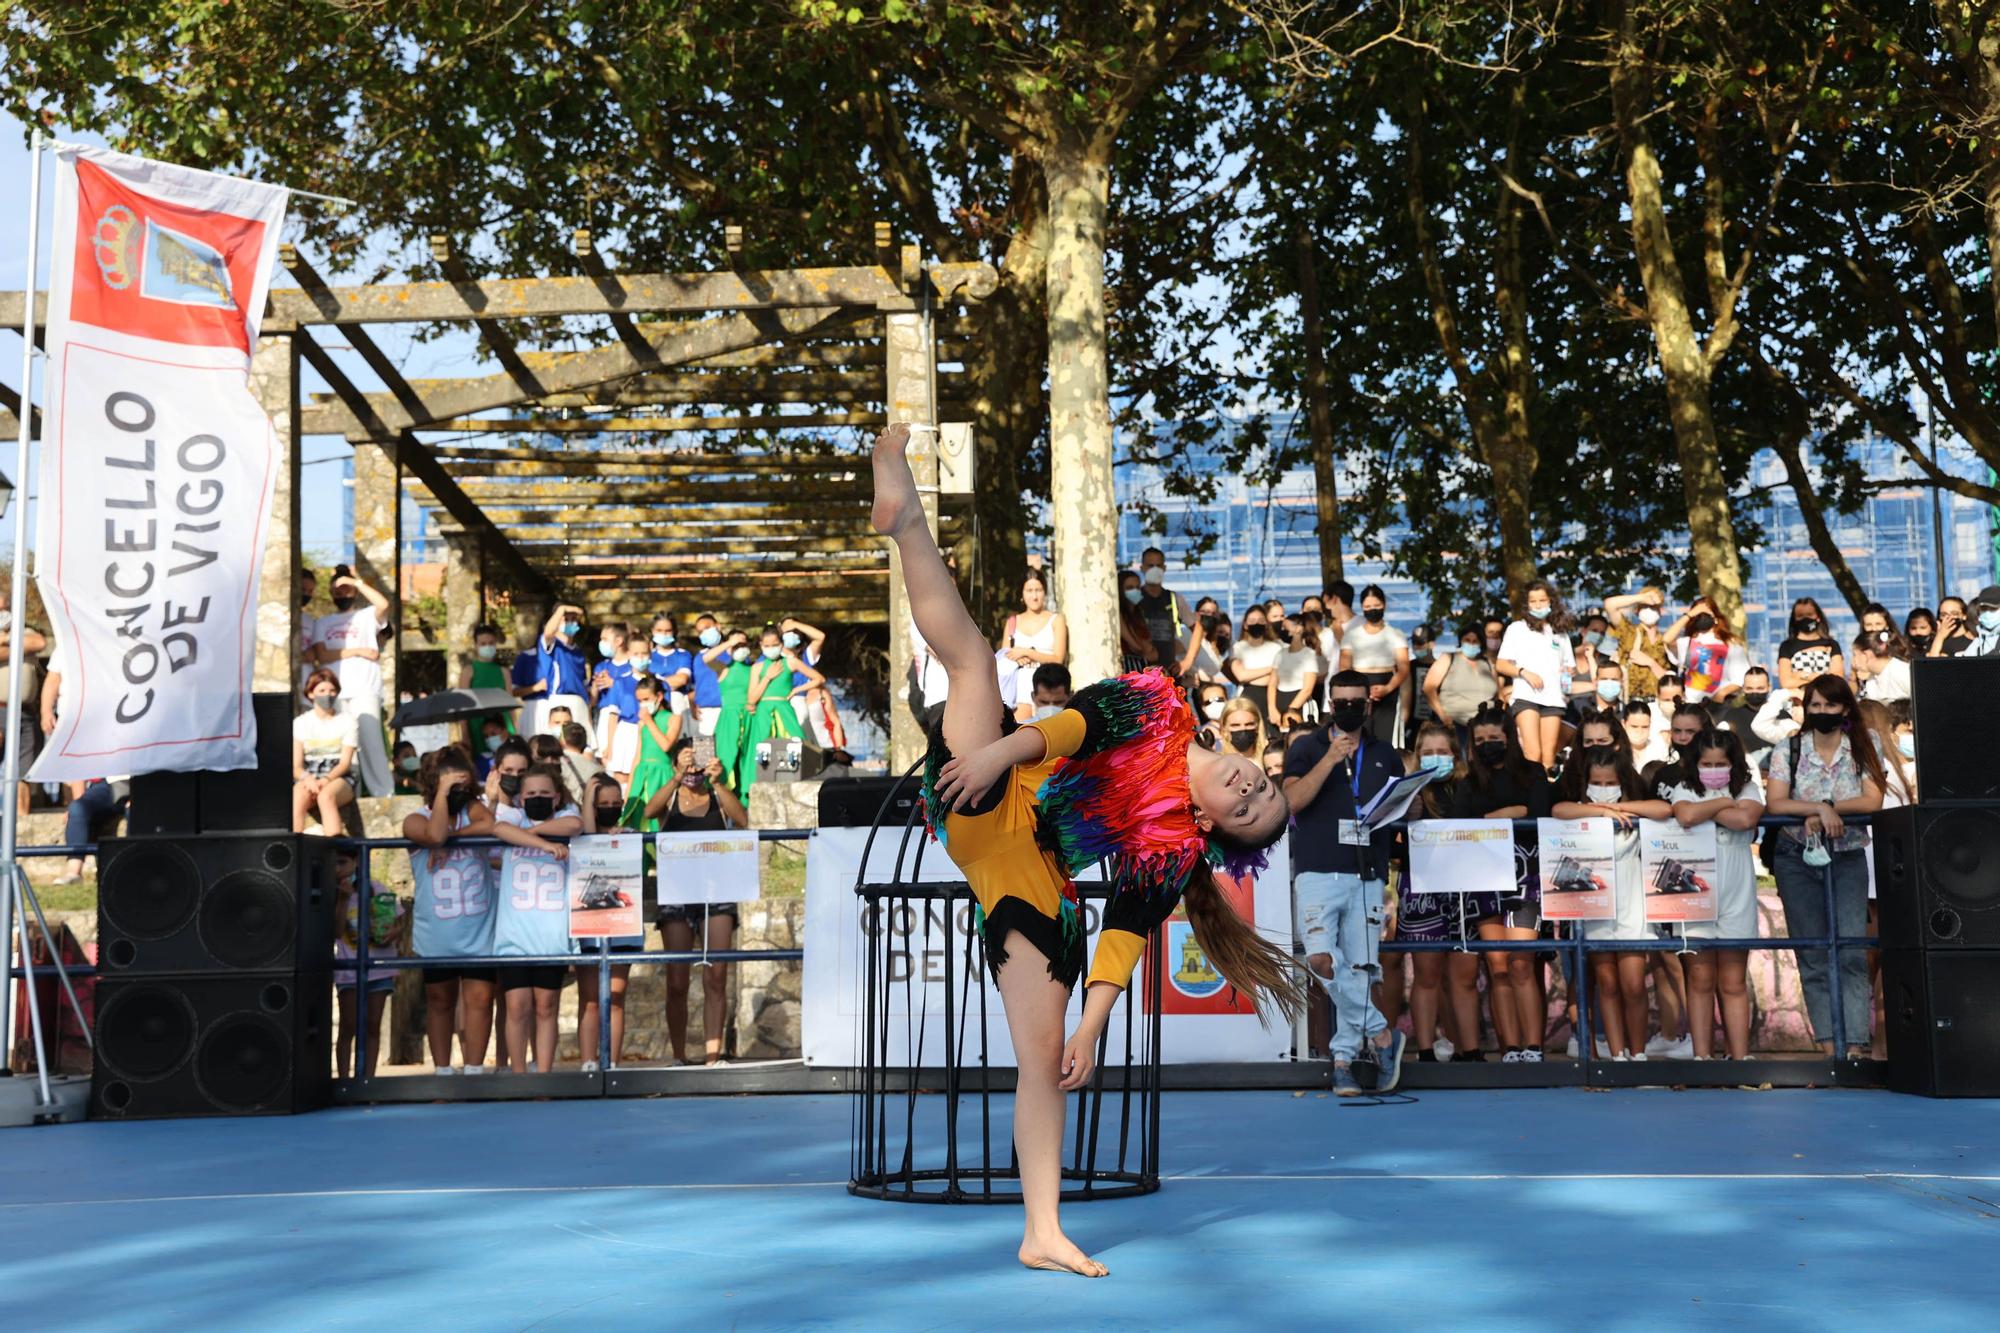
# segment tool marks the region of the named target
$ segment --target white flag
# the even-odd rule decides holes
[[[90,148],[65,145],[56,149],[55,229],[46,334],[47,363],[37,548],[37,581],[58,638],[58,724],[29,775],[36,780],[255,767],[256,733],[250,698],[260,569],[279,457],[274,429],[249,389],[248,372],[288,196],[281,188]]]

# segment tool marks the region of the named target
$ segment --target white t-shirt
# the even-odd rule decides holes
[[[306,771],[313,776],[323,776],[337,766],[344,747],[358,747],[357,715],[350,713],[323,714],[314,708],[295,716],[293,727],[293,739],[303,745]]]
[[[1351,655],[1351,666],[1356,670],[1376,673],[1394,671],[1396,664],[1396,653],[1407,650],[1407,640],[1400,631],[1386,625],[1377,632],[1370,633],[1364,620],[1357,625],[1351,625],[1341,640],[1341,647]]]
[[[335,652],[351,649],[380,650],[380,621],[372,605],[364,601],[347,611],[335,611],[318,618],[314,625],[312,639],[314,645]],[[379,660],[356,657],[333,661],[330,666],[340,681],[340,697],[379,710],[382,690],[382,672]]]
[[[1314,646],[1306,646],[1302,639],[1300,648],[1295,649],[1287,647],[1281,651],[1276,660],[1276,688],[1281,691],[1297,691],[1303,687],[1307,673],[1318,673],[1320,662],[1319,655]]]
[[[1261,643],[1239,638],[1231,647],[1230,660],[1238,664],[1239,675],[1274,667],[1284,646],[1276,640],[1268,638]]]
[[[1885,703],[1912,698],[1910,663],[1891,657],[1884,665],[1882,670],[1870,676],[1861,689],[1860,697]]]
[[[1512,701],[1560,707],[1567,705],[1567,678],[1573,673],[1574,653],[1568,636],[1551,630],[1544,632],[1531,628],[1527,622],[1516,620],[1506,628],[1497,657],[1511,661],[1522,671],[1533,673],[1542,682],[1538,689],[1517,676],[1512,685]]]

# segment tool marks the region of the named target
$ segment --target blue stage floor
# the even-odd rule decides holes
[[[891,1205],[847,1196],[849,1101],[830,1096],[381,1107],[282,1119],[105,1124],[0,1131],[0,1329],[998,1328],[1515,1327],[1995,1328],[2000,1325],[2000,1105],[1853,1092],[1549,1091],[1425,1093],[1417,1104],[1353,1109],[1309,1093],[1168,1093],[1164,1107],[1164,1190],[1147,1198],[1072,1207],[1070,1232],[1113,1270],[1099,1282],[1017,1268],[1018,1210]]]

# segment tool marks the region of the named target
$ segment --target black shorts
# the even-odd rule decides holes
[[[496,977],[496,969],[491,967],[480,967],[426,966],[422,971],[425,984],[450,984],[465,980],[494,984]]]
[[[563,965],[537,965],[533,966],[507,966],[497,969],[499,989],[504,993],[526,988],[556,990],[562,989],[570,969]]]
[[[1567,705],[1559,705],[1543,704],[1526,700],[1518,700],[1510,705],[1509,715],[1518,722],[1522,714],[1532,712],[1540,716],[1561,718],[1566,716],[1568,712]]]
[[[669,924],[684,924],[699,933],[705,931],[705,919],[716,916],[727,916],[734,927],[740,924],[740,910],[738,904],[732,903],[664,905],[658,908],[655,923],[663,929]]]

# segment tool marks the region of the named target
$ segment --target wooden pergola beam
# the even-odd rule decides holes
[[[715,431],[818,429],[849,426],[874,428],[887,424],[884,412],[854,410],[842,412],[615,417],[457,417],[430,422],[426,430],[459,434],[534,434],[573,435]]]
[[[517,504],[545,499],[559,499],[573,503],[607,502],[703,505],[713,501],[810,500],[816,503],[856,502],[872,499],[872,486],[860,483],[814,485],[786,479],[749,481],[672,483],[627,481],[611,483],[568,481],[543,483],[553,489],[544,490],[513,477],[468,477],[463,490],[481,504]]]
[[[539,397],[547,391],[525,363],[509,332],[495,318],[474,313],[473,321],[485,345],[509,377],[530,397]],[[431,255],[454,289],[462,291],[473,285],[475,281],[446,234],[434,233],[427,238]],[[331,289],[324,289],[317,295],[331,295]]]
[[[580,462],[626,466],[641,466],[671,473],[866,471],[870,466],[867,456],[851,453],[722,454],[630,449],[577,450],[557,448],[464,447],[441,445],[432,448],[436,457],[457,461]]]
[[[664,513],[656,507],[606,505],[568,508],[526,505],[502,506],[484,505],[485,513],[498,524],[618,525],[647,527],[670,519],[690,517],[679,513]],[[837,531],[867,521],[867,508],[858,500],[851,506],[801,505],[737,506],[703,506],[698,515],[704,524],[748,521],[799,524],[824,524],[828,531]],[[420,492],[412,498],[419,503],[438,507],[411,483]]]
[[[817,555],[831,559],[863,553],[887,559],[882,539],[853,529],[851,535],[831,535],[789,529],[774,532],[704,529],[687,525],[667,525],[634,531],[630,526],[609,525],[603,528],[581,529],[565,526],[509,526],[508,534],[531,559],[550,551],[566,551],[575,556],[610,555],[699,556],[708,559],[741,559],[746,543],[755,553],[792,556]]]

